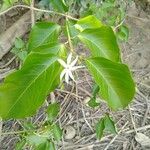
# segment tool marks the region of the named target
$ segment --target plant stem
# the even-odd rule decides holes
[[[31,5],[31,17],[32,27],[33,27],[35,23],[35,18],[34,11],[33,7],[34,9],[34,0],[32,0],[31,3],[30,7]]]
[[[0,16],[3,15],[9,11],[16,8],[20,7],[34,10],[35,11],[43,12],[48,13],[56,14],[62,16],[63,16],[72,20],[78,21],[76,20],[79,20],[71,16],[61,13],[54,11],[48,10],[40,9],[33,7],[32,7],[25,5],[16,5],[14,6],[13,6],[4,11],[0,12]]]
[[[68,18],[66,16],[66,27],[68,39],[69,46],[72,53],[74,53],[73,46],[71,41],[70,30],[69,32],[68,22]]]

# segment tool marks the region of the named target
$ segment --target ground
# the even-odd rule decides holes
[[[124,63],[128,64],[132,72],[137,86],[136,90],[136,94],[133,101],[127,109],[116,112],[110,111],[105,102],[102,102],[99,108],[95,109],[94,110],[85,105],[87,99],[90,95],[91,88],[93,83],[91,78],[86,69],[79,70],[79,75],[76,84],[72,84],[68,86],[63,90],[57,89],[54,93],[55,99],[61,103],[61,111],[59,116],[58,121],[61,127],[65,129],[64,136],[62,140],[58,145],[58,149],[65,150],[122,150],[135,150],[150,149],[150,142],[144,145],[140,140],[141,137],[135,138],[136,132],[141,133],[145,135],[150,138],[150,110],[149,112],[150,104],[150,20],[150,16],[142,10],[136,8],[134,4],[128,8],[127,15],[126,24],[128,25],[130,32],[130,37],[128,42],[123,43],[119,43],[122,51],[122,56]],[[3,122],[2,139],[0,150],[13,150],[14,148],[15,142],[19,140],[19,134],[13,132],[20,130],[23,120],[15,121],[17,120],[11,120]],[[118,135],[113,135],[106,132],[104,136],[101,141],[97,140],[96,139],[94,130],[94,126],[97,121],[105,112],[109,112],[116,122],[117,130],[118,128]],[[38,124],[39,126],[44,119],[45,115],[42,107],[35,117],[29,118],[28,120]],[[13,62],[7,66],[3,67],[0,71],[2,80],[5,76],[6,72],[18,66],[18,61],[13,60]],[[0,64],[2,66],[8,62],[13,56],[9,52],[3,59]],[[76,51],[81,51],[82,53],[86,53],[86,49],[79,45]],[[2,20],[0,23],[5,23]],[[3,32],[1,27],[0,32]],[[50,97],[47,101],[50,102]],[[149,141],[150,139],[145,139]]]

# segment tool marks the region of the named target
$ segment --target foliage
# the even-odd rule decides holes
[[[68,13],[72,13],[75,17],[78,11],[81,18],[73,21],[68,18],[64,20],[65,24],[61,26],[56,23],[48,22],[39,22],[35,24],[31,30],[28,40],[26,44],[18,37],[15,42],[15,47],[12,51],[23,63],[21,68],[8,75],[0,86],[0,116],[4,119],[9,119],[13,118],[15,119],[29,117],[34,115],[44,102],[48,94],[56,89],[60,83],[63,84],[63,82],[59,80],[62,75],[62,68],[61,64],[65,63],[62,60],[66,59],[66,54],[72,52],[67,58],[67,68],[65,68],[67,83],[69,80],[69,76],[74,79],[72,74],[70,74],[69,70],[74,71],[82,66],[74,66],[79,58],[77,56],[71,64],[72,53],[76,57],[76,53],[72,47],[72,42],[75,46],[79,43],[83,43],[90,52],[90,56],[80,56],[80,60],[82,64],[85,64],[94,81],[96,84],[93,89],[92,96],[88,104],[90,107],[94,108],[100,105],[100,104],[96,99],[98,95],[107,102],[108,106],[113,110],[116,110],[124,108],[132,101],[135,91],[135,85],[130,71],[127,65],[122,62],[120,51],[118,44],[118,39],[127,41],[129,33],[128,28],[121,23],[125,15],[124,12],[124,8],[114,0],[96,1],[93,2],[88,0],[83,1],[81,0],[76,1],[52,0],[51,1],[41,0],[40,6],[48,9],[51,8],[57,11],[57,14]],[[26,133],[27,135],[16,145],[16,149],[21,149],[27,143],[34,146],[37,149],[55,149],[54,141],[59,141],[62,136],[62,130],[57,123],[54,123],[56,118],[59,114],[60,106],[58,103],[51,103],[46,110],[47,117],[41,128],[35,131],[35,128],[31,125],[25,125],[25,129],[31,131]],[[98,140],[102,138],[104,130],[106,130],[112,133],[116,133],[116,129],[113,121],[107,113],[105,117],[101,118],[96,125],[96,132]],[[63,32],[65,37],[66,35],[68,40],[65,44],[61,43],[59,40]],[[9,1],[5,0],[3,5],[11,6],[17,1]],[[70,48],[65,45],[68,41]],[[27,0],[22,2],[30,3]],[[50,6],[49,8],[45,7],[45,5]],[[70,6],[74,5],[74,9]],[[118,4],[121,7],[117,7]]]
[[[108,131],[113,134],[117,134],[117,133],[114,121],[112,120],[108,114],[106,114],[105,117],[102,118],[97,122],[96,127],[96,135],[98,139],[101,139],[103,135],[105,129],[106,132],[107,131]]]

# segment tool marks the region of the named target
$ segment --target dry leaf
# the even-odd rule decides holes
[[[140,144],[142,145],[140,146],[146,147],[150,147],[150,138],[147,136],[141,133],[137,133],[135,136],[135,140]]]
[[[65,137],[64,135],[65,139],[70,140],[74,138],[76,134],[76,130],[71,126],[66,126],[68,127],[65,127],[64,131],[65,133]]]

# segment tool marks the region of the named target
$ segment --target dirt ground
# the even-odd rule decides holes
[[[92,80],[87,71],[88,70],[80,70],[76,84],[72,84],[67,86],[65,90],[61,90],[57,89],[54,93],[55,95],[55,99],[61,103],[61,112],[58,121],[61,127],[65,129],[64,138],[63,136],[62,142],[58,143],[57,148],[59,150],[143,150],[149,150],[150,148],[150,82],[150,17],[142,10],[136,8],[134,4],[128,9],[126,23],[129,27],[130,33],[130,37],[127,43],[119,43],[122,51],[122,55],[124,62],[128,64],[134,76],[137,87],[135,98],[127,109],[116,112],[110,111],[105,102],[102,102],[99,108],[95,109],[94,110],[85,105],[86,99],[91,96],[90,92],[93,84]],[[23,120],[10,120],[6,122],[3,122],[2,139],[0,150],[13,150],[15,145],[16,141],[19,141],[19,134],[13,134],[18,131],[22,129]],[[118,135],[112,135],[106,132],[101,141],[96,140],[94,126],[98,119],[102,117],[105,112],[109,112],[116,122],[116,124],[118,131]],[[46,104],[39,111],[36,116],[28,119],[30,121],[40,126],[41,122],[45,119],[45,115],[42,109],[47,105]],[[3,79],[4,78],[3,74],[13,68],[12,66],[16,67],[18,62],[14,60],[10,65],[0,70],[0,78]],[[0,65],[5,65],[3,64],[14,56],[8,55],[8,57],[0,62]],[[147,137],[138,137],[138,141],[135,137],[136,132],[142,133]],[[80,44],[76,51],[81,51],[86,54],[86,51]],[[146,144],[142,144],[144,140]],[[1,23],[5,23],[2,20]],[[48,101],[50,103],[50,97]]]

